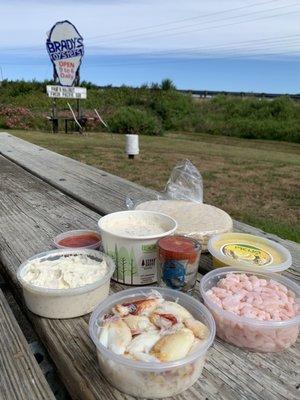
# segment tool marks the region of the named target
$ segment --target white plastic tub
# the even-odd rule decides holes
[[[25,302],[30,311],[38,315],[49,318],[71,318],[80,316],[91,312],[97,304],[101,303],[109,294],[110,279],[115,269],[115,265],[112,259],[104,254],[94,250],[64,249],[54,250],[38,254],[30,258],[19,266],[17,277],[22,286]],[[32,260],[54,260],[60,257],[72,256],[70,255],[85,255],[94,260],[100,261],[105,260],[107,265],[107,272],[103,278],[91,284],[69,289],[52,289],[36,286],[26,282],[23,278],[26,269]]]
[[[115,261],[116,269],[113,278],[115,281],[131,285],[143,285],[152,284],[157,281],[157,241],[162,237],[173,234],[177,227],[177,222],[172,218],[167,215],[161,213],[148,211],[125,211],[109,214],[101,218],[98,223],[101,234],[104,252],[110,256]],[[150,228],[146,233],[147,227],[153,227],[154,226],[161,228],[161,232],[151,234]],[[131,229],[136,229],[136,233],[129,233]],[[118,233],[118,228],[122,228],[122,232]],[[143,226],[145,230],[145,234],[143,234]]]
[[[143,287],[125,290],[110,296],[101,304],[94,311],[90,319],[89,327],[90,335],[97,349],[97,354],[101,372],[111,384],[121,391],[130,395],[143,398],[160,398],[172,396],[182,392],[195,383],[201,375],[207,351],[212,344],[215,336],[215,323],[212,316],[206,307],[194,298],[181,292],[170,289],[154,287]],[[210,333],[208,339],[193,352],[186,357],[176,361],[162,363],[154,362],[135,361],[114,353],[108,349],[99,342],[99,337],[101,330],[101,324],[98,323],[104,315],[110,312],[113,306],[118,303],[136,300],[142,297],[149,295],[153,290],[159,291],[166,300],[176,301],[190,312],[194,318],[204,323],[208,328]]]
[[[227,268],[219,268],[208,273],[200,280],[200,290],[205,304],[211,312],[216,322],[217,336],[227,342],[246,349],[250,351],[269,352],[277,352],[286,349],[296,342],[299,333],[300,315],[285,321],[263,321],[239,316],[229,311],[224,310],[210,299],[205,293],[218,283],[217,282],[231,272],[241,274],[245,273],[269,280],[272,279],[282,284],[295,293],[296,297],[300,298],[300,287],[293,281],[277,274],[265,273],[258,273],[254,270],[248,269],[249,270],[229,267]]]

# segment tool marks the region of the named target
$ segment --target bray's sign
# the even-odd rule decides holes
[[[72,23],[66,20],[65,21],[57,22],[50,31],[47,38],[46,45],[49,56],[53,64],[55,77],[62,86],[73,86],[75,83],[79,75],[79,70],[84,52],[83,38]]]

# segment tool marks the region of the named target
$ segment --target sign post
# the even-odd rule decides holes
[[[74,117],[75,122],[81,122],[75,126],[81,127],[83,120],[81,113],[79,100],[87,98],[87,92],[85,88],[78,87],[80,80],[80,76],[79,72],[84,51],[83,38],[75,27],[71,22],[65,20],[56,23],[49,32],[46,43],[46,47],[51,61],[53,65],[53,78],[56,85],[48,85],[47,90],[48,96],[53,98],[52,115],[53,132],[58,132],[58,115],[56,98],[77,99],[77,116]],[[65,118],[65,129],[67,132],[67,118]],[[81,128],[77,129],[81,132]]]

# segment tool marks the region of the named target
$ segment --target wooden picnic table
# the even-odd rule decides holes
[[[69,229],[88,228],[95,228],[100,216],[110,212],[124,209],[126,195],[153,196],[153,192],[133,183],[16,138],[3,132],[0,136],[0,263],[1,271],[11,286],[19,303],[23,305],[21,288],[16,278],[16,271],[20,263],[36,253],[53,248],[52,238],[59,233]],[[172,399],[179,400],[256,400],[299,399],[300,387],[300,356],[299,341],[289,349],[277,354],[265,354],[248,352],[226,343],[217,338],[209,351],[202,376],[190,389]],[[27,310],[27,314],[35,330],[44,344],[57,368],[61,378],[73,399],[89,400],[96,399],[132,399],[108,384],[101,374],[97,361],[95,348],[89,337],[88,330],[89,316],[63,320],[57,320],[38,317]],[[293,265],[285,275],[299,281],[300,246],[292,241],[284,240],[242,223],[235,221],[234,226],[236,231],[246,232],[271,238],[282,244],[291,251],[293,258]],[[212,268],[210,255],[202,255],[200,266],[202,273]],[[115,292],[126,287],[113,282],[110,291]],[[35,398],[52,398],[43,397],[47,390]],[[25,398],[12,395],[13,399]]]

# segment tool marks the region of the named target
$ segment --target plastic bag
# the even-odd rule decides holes
[[[126,199],[126,205],[128,209],[133,209],[140,203],[151,200],[183,200],[201,203],[203,202],[203,183],[201,174],[195,166],[188,160],[184,160],[176,165],[173,169],[163,192],[161,193],[156,193],[152,192],[143,195],[129,194]]]
[[[176,165],[173,169],[169,179],[165,187],[164,193],[166,198],[173,200],[183,200],[201,203],[203,202],[203,182],[202,177],[200,173],[196,167],[188,160],[184,160],[184,161]]]

